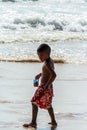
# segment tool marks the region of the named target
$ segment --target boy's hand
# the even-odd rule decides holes
[[[41,73],[37,75],[36,74],[35,79],[39,79],[41,77]]]

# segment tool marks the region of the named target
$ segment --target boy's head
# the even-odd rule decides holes
[[[37,52],[37,53],[39,57],[42,62],[46,60],[46,59],[50,57],[51,49],[49,45],[45,44],[42,44],[38,47]]]

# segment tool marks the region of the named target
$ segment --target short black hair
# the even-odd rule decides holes
[[[38,47],[37,52],[41,53],[39,52],[44,52],[48,51],[49,54],[51,51],[51,49],[49,45],[47,44],[42,44]]]

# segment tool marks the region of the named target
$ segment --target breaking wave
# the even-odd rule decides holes
[[[81,16],[75,15],[65,15],[57,14],[53,16],[50,16],[50,14],[45,17],[43,15],[42,18],[39,16],[34,16],[27,18],[25,18],[26,16],[23,18],[14,18],[12,21],[12,23],[5,23],[1,24],[1,32],[2,34],[0,36],[0,43],[23,42],[48,42],[63,41],[67,41],[74,40],[81,41],[87,40],[87,16],[85,16],[79,15]]]
[[[4,61],[27,62],[39,62],[36,53],[36,48],[37,48],[39,44],[44,43],[44,42],[48,44],[52,47],[52,56],[55,61],[55,62],[70,63],[87,63],[87,53],[86,55],[87,45],[86,43],[87,39],[87,0],[78,0],[80,1],[72,0],[21,0],[0,0],[0,61]]]
[[[5,25],[7,24],[5,23],[6,24],[2,26],[2,28],[14,30],[18,30],[20,31],[19,29],[23,30],[27,28],[27,29],[31,28],[35,28],[37,31],[37,29],[41,30],[45,31],[43,30],[52,31],[57,30],[61,31],[74,32],[87,32],[87,16],[79,15],[81,16],[73,15],[75,16],[71,15],[61,15],[57,14],[53,16],[47,15],[45,18],[44,15],[41,19],[40,16],[37,16],[36,18],[36,16],[28,18],[20,19],[22,18],[14,18],[13,23]],[[49,16],[49,20],[48,18]]]
[[[63,41],[72,40],[87,40],[87,14],[86,16],[87,8],[87,1],[85,0],[78,0],[80,1],[72,0],[47,0],[43,0],[45,1],[40,0],[36,1],[37,0],[1,0],[0,3],[0,7],[1,11],[0,16],[0,43],[23,42],[51,42],[65,40]],[[10,9],[9,7],[10,5]]]

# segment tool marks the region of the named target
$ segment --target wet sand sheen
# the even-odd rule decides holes
[[[1,62],[0,65],[0,116],[0,130],[10,130],[8,129],[17,130],[15,129],[20,130],[24,129],[22,126],[23,123],[28,122],[31,120],[31,105],[30,101],[33,94],[36,88],[33,87],[32,82],[35,74],[36,74],[41,71],[41,68],[42,64],[40,63],[15,63]],[[86,65],[65,64],[55,64],[56,70],[58,76],[54,84],[54,91],[55,95],[53,100],[53,104],[57,121],[59,124],[59,128],[58,126],[57,130],[66,130],[64,129],[71,130],[83,130],[87,129],[87,98],[86,94],[87,88],[87,69]],[[48,124],[49,120],[50,120],[48,115],[46,111],[42,110],[40,110],[38,116],[38,130],[50,130],[51,128]]]

